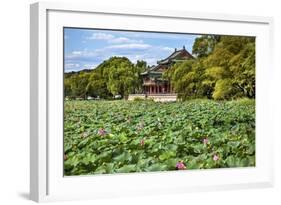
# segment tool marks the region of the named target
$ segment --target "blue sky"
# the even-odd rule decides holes
[[[114,31],[108,30],[83,29],[70,28],[64,28],[64,53],[65,51],[64,60],[65,72],[76,71],[84,69],[93,69],[105,60],[113,56],[123,56],[129,58],[134,64],[138,60],[145,60],[150,65],[155,65],[157,61],[165,58],[171,54],[175,49],[182,49],[183,45],[191,53],[193,44],[195,39],[199,35],[183,34],[159,33],[149,32]]]

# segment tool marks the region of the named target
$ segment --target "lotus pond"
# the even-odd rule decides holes
[[[201,169],[255,166],[255,101],[246,99],[231,101],[193,100],[182,102],[163,103],[150,101],[127,101],[123,100],[107,101],[65,101],[64,112],[64,172],[65,176],[80,175],[109,174],[116,173],[141,172]]]

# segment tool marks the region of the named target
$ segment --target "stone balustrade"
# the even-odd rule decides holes
[[[128,96],[128,100],[134,100],[135,98],[142,99],[152,99],[156,102],[173,102],[177,100],[177,94],[173,93],[169,94],[169,93],[165,94],[131,94]]]

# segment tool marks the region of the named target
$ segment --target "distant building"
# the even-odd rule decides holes
[[[175,49],[175,50],[171,55],[164,59],[159,61],[157,61],[157,65],[152,67],[147,71],[142,73],[141,74],[143,81],[143,94],[130,94],[128,98],[128,100],[133,100],[137,98],[144,99],[152,99],[155,101],[165,102],[170,101],[176,101],[177,99],[177,93],[175,93],[169,81],[164,79],[163,80],[162,74],[167,70],[173,66],[176,62],[186,61],[187,60],[194,59],[194,57],[186,50],[184,46],[182,46],[184,47],[180,50]]]
[[[164,59],[159,61],[157,61],[157,65],[152,67],[147,71],[143,73],[141,73],[143,81],[143,88],[144,94],[150,95],[151,94],[170,94],[174,93],[173,89],[170,83],[166,80],[162,78],[162,74],[174,64],[177,62],[189,60],[194,58],[185,48],[183,45],[183,49],[179,50],[175,49],[175,50],[171,55]]]

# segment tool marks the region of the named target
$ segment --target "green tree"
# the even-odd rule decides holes
[[[106,98],[111,98],[115,95],[120,95],[123,97],[127,97],[131,93],[138,93],[142,92],[142,84],[141,73],[147,69],[147,63],[144,61],[137,61],[136,65],[130,62],[129,58],[121,57],[111,57],[111,58],[103,62],[93,70],[87,70],[76,72],[69,73],[65,74],[64,88],[65,96],[73,97],[74,98],[78,97],[86,99],[87,96]]]
[[[64,97],[69,97],[73,96],[71,86],[71,80],[70,79],[72,78],[68,77],[65,77],[64,82]]]
[[[255,39],[251,37],[229,36],[216,36],[208,35],[206,36],[202,36],[196,39],[193,47],[193,51],[198,57],[194,60],[190,60],[174,64],[171,68],[164,73],[164,78],[170,81],[173,87],[178,94],[178,97],[183,100],[194,98],[212,98],[216,100],[221,100],[242,97],[255,98]]]
[[[250,98],[254,98],[255,96],[255,43],[253,42],[249,42],[251,43],[246,44],[240,52],[231,59],[231,63],[230,70],[233,74],[239,73],[239,75],[233,75],[233,79],[232,81],[234,86],[240,91],[240,95],[245,96]]]
[[[218,35],[203,35],[200,37],[196,38],[194,44],[193,43],[192,53],[199,58],[203,57],[207,57],[213,50],[217,42],[219,42],[220,38],[220,36]]]
[[[251,37],[229,36],[222,36],[219,41],[215,46],[213,52],[209,54],[207,58],[204,59],[204,67],[206,68],[204,84],[208,85],[213,87],[213,92],[212,97],[217,100],[222,99],[226,99],[240,97],[248,97],[252,98],[255,97],[255,39]]]
[[[65,81],[65,89],[66,95],[68,95],[73,98],[79,97],[80,98],[86,99],[87,95],[87,87],[89,80],[89,73],[84,72],[80,72],[72,75],[68,78]]]
[[[123,97],[127,97],[130,93],[134,92],[135,84],[136,79],[137,81],[137,77],[134,71],[134,66],[127,58],[123,57],[114,57],[109,59],[110,63],[109,67],[107,69],[107,73],[108,77],[107,86],[108,90],[114,95],[120,95]]]
[[[175,64],[169,69],[165,72],[163,77],[168,80],[169,80],[173,88],[178,95],[178,98],[185,100],[186,99],[198,97],[199,93],[197,92],[199,91],[198,87],[200,87],[200,75],[199,70],[196,69],[200,68],[195,66],[197,62],[193,60],[188,60],[190,61],[179,62]]]
[[[141,73],[147,70],[148,69],[147,64],[147,62],[142,60],[138,60],[135,65],[135,67],[134,71],[136,79],[134,87],[135,87],[134,93],[142,93],[143,89],[142,84],[143,83],[142,80]]]
[[[89,82],[86,89],[87,89],[88,94],[93,97],[107,98],[112,96],[107,88],[106,80],[103,76],[101,71],[103,71],[100,69],[96,69],[98,70],[95,70],[91,73],[89,78]]]

